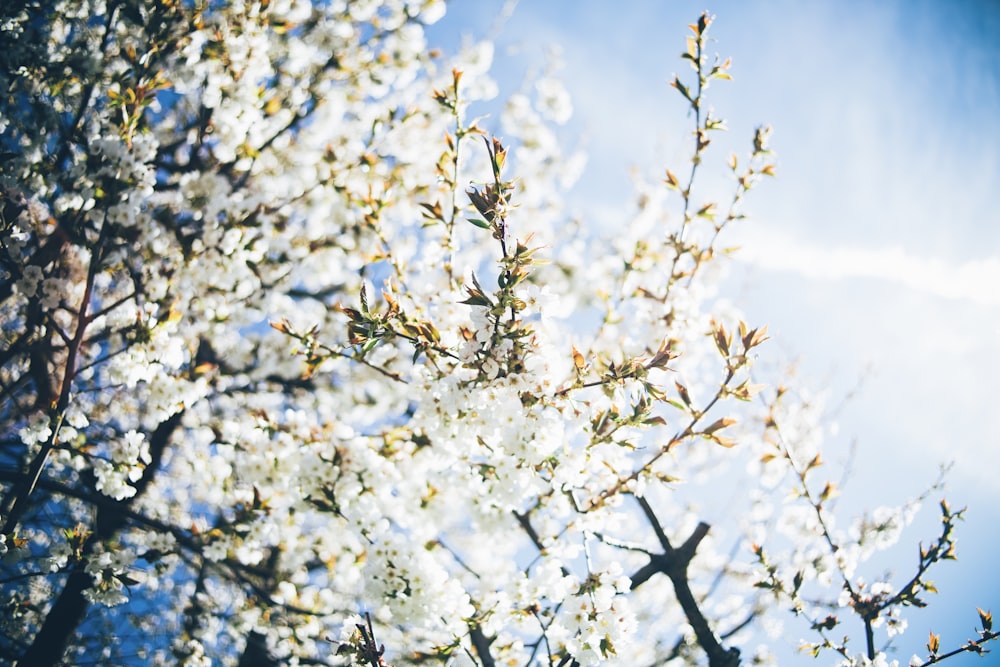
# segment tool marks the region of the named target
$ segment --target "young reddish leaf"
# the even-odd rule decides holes
[[[432,204],[424,202],[419,205],[424,208],[423,215],[427,218],[437,220],[444,221],[444,215],[439,202]]]
[[[496,214],[495,206],[499,200],[494,192],[487,185],[482,193],[475,188],[470,188],[466,190],[466,194],[479,212],[488,221],[492,221]]]
[[[362,281],[360,292],[361,311],[364,315],[368,315],[370,313],[366,290],[366,283]]]
[[[716,432],[737,423],[735,419],[726,417],[722,417],[714,422],[702,432],[706,435],[712,435]]]
[[[749,352],[752,348],[757,346],[767,340],[767,327],[765,326],[758,329],[746,330],[745,325],[741,324],[741,341],[743,344],[744,352]]]
[[[687,389],[684,385],[677,381],[675,381],[675,385],[679,395],[686,407],[690,408],[692,403],[691,398]]]
[[[654,356],[650,361],[646,363],[646,368],[661,368],[665,369],[671,360],[677,356],[671,351],[672,341],[668,340],[664,340]]]
[[[812,629],[817,630],[832,630],[838,623],[837,616],[829,615],[821,621],[812,623]]]
[[[733,439],[729,437],[715,434],[708,436],[717,444],[725,448],[732,448],[736,446],[737,442]]]
[[[717,208],[715,202],[711,202],[706,204],[701,208],[697,211],[696,215],[714,222]]]
[[[715,16],[710,15],[707,11],[702,13],[698,20],[697,31],[699,35],[704,35],[704,34],[714,20]]]
[[[763,384],[751,384],[748,378],[735,388],[730,390],[730,394],[742,401],[749,401],[767,386]]]
[[[732,338],[730,334],[727,333],[723,324],[718,323],[713,332],[713,339],[720,353],[724,357],[728,357],[730,353],[730,347]]]
[[[507,150],[496,137],[493,137],[492,142],[493,146],[492,155],[495,168],[495,176],[499,178],[500,173],[505,165],[506,154]]]
[[[982,627],[984,631],[989,632],[992,630],[992,616],[989,611],[985,611],[977,607],[977,611],[981,619]]]
[[[382,296],[388,305],[391,311],[398,311],[398,302],[395,298],[391,289],[382,290]]]

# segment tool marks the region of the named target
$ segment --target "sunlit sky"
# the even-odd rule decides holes
[[[590,158],[575,198],[581,215],[595,225],[613,229],[631,205],[629,169],[653,176],[684,163],[691,138],[683,100],[667,84],[673,73],[687,73],[680,58],[688,25],[706,8],[718,17],[711,31],[719,54],[733,57],[733,81],[713,84],[711,103],[731,128],[715,155],[718,177],[730,150],[746,154],[755,125],[772,124],[779,176],[751,194],[746,209],[752,218],[727,240],[742,248],[733,261],[726,291],[754,325],[767,323],[772,336],[769,353],[775,365],[797,362],[799,382],[827,394],[832,405],[859,389],[835,414],[841,430],[828,444],[836,461],[856,441],[852,480],[845,490],[861,505],[899,504],[934,483],[938,464],[953,462],[946,494],[954,506],[970,506],[959,533],[959,563],[943,565],[933,576],[942,592],[927,613],[907,613],[911,628],[898,659],[904,664],[922,646],[928,629],[943,632],[942,645],[956,646],[972,636],[976,605],[1000,613],[1000,577],[996,565],[1000,528],[1000,354],[1000,2],[993,0],[800,1],[622,2],[522,0],[501,25],[496,20],[504,0],[457,1],[431,33],[432,42],[453,49],[461,35],[496,39],[495,74],[503,96],[519,89],[528,66],[539,66],[552,46],[561,49],[562,77],[574,100],[574,118],[562,134],[571,145],[583,144]],[[936,530],[933,506],[922,524],[904,534],[905,562],[885,564],[903,575],[914,565],[916,541],[929,542]],[[990,658],[951,660],[957,666],[1000,664],[1000,648]]]

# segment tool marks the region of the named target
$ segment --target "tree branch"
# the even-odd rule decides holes
[[[698,643],[709,657],[709,667],[737,667],[740,663],[740,651],[736,648],[725,648],[712,630],[691,589],[688,577],[688,568],[695,555],[698,546],[708,534],[710,526],[702,521],[679,548],[672,547],[651,506],[645,498],[636,497],[656,535],[664,553],[650,555],[650,561],[631,576],[631,589],[634,590],[658,573],[664,573],[671,581],[677,599],[688,621],[695,633]]]
[[[470,639],[483,667],[497,667],[490,649],[491,645],[496,637],[487,637],[479,624],[470,625]]]
[[[56,666],[61,660],[69,642],[83,618],[89,602],[83,593],[93,584],[92,576],[82,569],[77,569],[70,574],[64,587],[46,616],[44,623],[31,644],[21,657],[19,665],[38,667]],[[95,523],[95,532],[84,547],[84,555],[90,555],[98,544],[113,537],[127,522],[129,515],[123,510],[133,503],[147,487],[159,466],[168,441],[181,420],[182,412],[178,412],[159,425],[151,436],[149,444],[151,460],[144,476],[136,485],[136,495],[119,503],[108,505],[98,505]]]

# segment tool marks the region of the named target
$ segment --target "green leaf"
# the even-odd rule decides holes
[[[804,580],[804,576],[802,571],[797,571],[793,578],[793,595],[797,593],[800,589]]]
[[[693,103],[693,101],[689,91],[687,87],[680,81],[679,77],[675,76],[674,81],[670,84],[677,89],[688,101]]]
[[[709,220],[714,221],[716,213],[717,207],[715,203],[708,203],[698,210],[696,214],[698,216]]]
[[[474,306],[492,307],[493,303],[479,287],[477,282],[475,287],[466,286],[465,288],[470,297],[460,302],[461,303]]]
[[[486,221],[479,219],[471,218],[467,218],[468,222],[469,222],[476,226],[487,230],[491,229],[490,225]]]

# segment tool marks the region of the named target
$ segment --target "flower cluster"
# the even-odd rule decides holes
[[[136,482],[142,477],[144,466],[152,461],[144,434],[131,429],[120,440],[110,444],[110,461],[106,459],[97,459],[94,463],[94,473],[96,477],[95,489],[117,500],[133,497],[137,490],[128,482]]]

